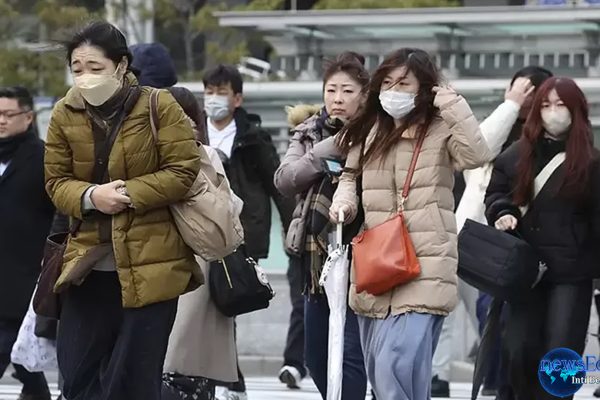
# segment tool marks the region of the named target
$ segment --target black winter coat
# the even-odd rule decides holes
[[[536,251],[549,268],[543,279],[555,283],[565,283],[585,280],[600,276],[600,197],[600,164],[597,160],[593,163],[588,193],[583,200],[568,199],[558,193],[564,174],[564,163],[556,169],[539,194],[529,207],[529,211],[522,217],[519,208],[514,203],[512,198],[517,176],[517,164],[520,154],[520,145],[522,141],[517,141],[497,158],[485,199],[487,220],[492,227],[499,217],[509,214],[515,216],[519,221],[517,231]],[[559,152],[565,151],[565,143],[542,138],[535,149],[535,176]]]
[[[54,206],[45,191],[44,184],[44,143],[32,134],[26,141],[19,145],[6,170],[0,178],[0,319],[11,320],[21,320],[25,314],[40,272],[40,266],[43,255],[43,251],[54,213]]]
[[[241,222],[243,226],[246,246],[249,254],[256,259],[267,258],[269,249],[271,222],[271,198],[274,201],[280,215],[284,229],[287,233],[293,210],[294,204],[293,200],[283,197],[274,186],[274,175],[280,163],[280,159],[272,142],[270,134],[261,128],[261,120],[257,115],[249,114],[242,108],[238,108],[234,114],[237,130],[230,158],[225,166],[232,189],[243,201],[244,205],[241,215]]]

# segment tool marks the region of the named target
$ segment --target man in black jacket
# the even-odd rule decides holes
[[[21,87],[0,88],[0,300],[0,378],[10,364],[10,353],[17,336],[19,328],[27,310],[39,274],[45,240],[48,234],[54,213],[54,208],[44,189],[44,143],[39,138],[34,127],[33,100],[28,91]],[[15,371],[14,376],[24,384],[19,400],[50,400],[50,395],[44,373],[30,373],[19,365],[14,365]]]
[[[270,134],[261,128],[261,118],[257,115],[248,113],[242,108],[243,98],[243,82],[240,74],[234,66],[220,65],[206,73],[203,80],[205,89],[204,98],[204,108],[208,118],[207,125],[209,144],[223,152],[226,157],[226,170],[232,189],[244,202],[241,220],[245,233],[245,241],[249,254],[256,259],[267,258],[268,254],[271,223],[271,198],[275,203],[286,231],[294,208],[293,202],[283,197],[274,186],[273,177],[280,163],[279,157],[272,142]]]
[[[268,254],[271,225],[271,198],[277,207],[285,232],[289,225],[294,205],[292,200],[283,197],[276,189],[273,182],[274,174],[281,162],[268,132],[262,129],[260,117],[246,112],[242,107],[243,99],[243,80],[237,69],[229,65],[220,65],[205,73],[203,80],[204,86],[204,109],[208,117],[207,126],[209,144],[221,152],[225,167],[232,189],[244,202],[241,218],[248,253],[257,260],[267,258]],[[229,386],[229,400],[246,399],[244,379],[238,367],[239,382]]]

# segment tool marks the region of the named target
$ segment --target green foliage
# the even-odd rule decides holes
[[[245,11],[268,11],[282,9],[284,4],[284,0],[254,0],[247,5],[236,7],[236,10]]]
[[[81,6],[74,6],[66,4],[62,1],[54,0],[39,0],[36,6],[35,10],[40,22],[44,24],[50,34],[50,39],[57,40],[62,39],[66,36],[67,32],[80,25],[94,18],[99,18],[100,15],[92,13],[85,7]]]
[[[60,96],[64,94],[67,88],[65,82],[65,64],[62,56],[59,52],[34,53],[25,49],[11,48],[0,48],[0,57],[3,61],[0,65],[0,86],[15,85],[22,85],[28,88],[34,93],[41,95]]]
[[[12,39],[18,24],[17,22],[18,12],[14,9],[10,3],[5,0],[0,0],[0,40],[4,41]]]
[[[221,63],[226,64],[235,64],[239,62],[241,58],[248,54],[247,42],[243,40],[229,46],[223,46],[222,42],[208,42],[206,45],[206,53],[213,63],[217,64]]]
[[[440,7],[455,7],[460,5],[458,0],[319,0],[313,8],[322,10],[327,9],[371,9],[404,8]]]

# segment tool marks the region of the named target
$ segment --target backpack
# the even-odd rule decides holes
[[[219,260],[232,253],[242,244],[244,238],[243,231],[239,216],[244,203],[231,191],[229,182],[225,174],[223,166],[217,153],[214,149],[199,144],[202,153],[200,170],[193,184],[183,200],[170,206],[171,213],[180,234],[187,245],[193,250],[195,254],[207,261]],[[159,90],[152,90],[150,97],[150,120],[154,142],[158,142],[159,118],[158,113],[158,100]]]

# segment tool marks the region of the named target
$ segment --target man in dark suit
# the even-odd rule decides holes
[[[0,87],[0,342],[0,378],[10,364],[10,353],[17,336],[19,328],[27,310],[39,274],[45,241],[53,218],[54,208],[44,189],[44,142],[39,139],[34,124],[33,99],[27,89],[20,87]],[[50,393],[43,373],[31,373],[19,365],[14,365],[15,371],[14,376],[24,384],[19,400],[51,400]]]

